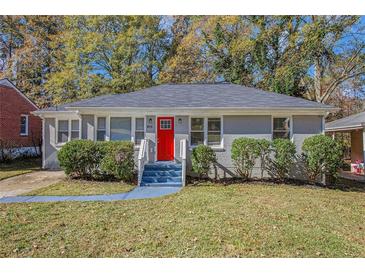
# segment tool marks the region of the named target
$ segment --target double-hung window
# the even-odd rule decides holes
[[[97,120],[97,129],[96,136],[97,141],[105,141],[106,137],[106,117],[98,117]]]
[[[20,135],[23,136],[27,136],[28,134],[28,115],[21,115],[20,120]]]
[[[65,143],[69,141],[69,140],[73,140],[80,139],[80,121],[78,120],[58,120],[57,125],[57,143]]]
[[[79,120],[71,120],[71,140],[81,139],[80,138],[80,124]]]
[[[222,123],[221,118],[217,117],[199,118],[192,117],[190,125],[191,125],[190,132],[190,146],[196,146],[202,144],[215,147],[221,146],[222,138]]]
[[[290,122],[290,118],[288,117],[274,117],[273,120],[273,139],[283,138],[284,139],[290,139],[290,126],[291,128]]]
[[[57,141],[59,143],[65,143],[68,141],[69,137],[69,121],[67,120],[58,120],[58,124]]]
[[[213,146],[219,146],[221,143],[221,119],[219,118],[208,118],[208,130],[207,135],[208,133],[207,141],[208,145]]]
[[[191,118],[191,131],[190,142],[191,146],[196,146],[202,144],[204,144],[204,118]]]
[[[145,137],[144,128],[144,118],[136,118],[135,121],[135,144],[138,146]]]

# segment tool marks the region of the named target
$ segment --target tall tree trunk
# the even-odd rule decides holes
[[[321,65],[321,63],[319,59],[321,57],[317,57],[317,61],[316,59],[315,63],[314,74],[315,72],[314,79],[314,84],[315,100],[318,102],[320,102],[322,94],[322,85],[323,69]]]

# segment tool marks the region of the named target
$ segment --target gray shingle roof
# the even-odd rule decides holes
[[[326,124],[325,129],[329,131],[337,129],[338,130],[349,128],[363,127],[365,123],[365,112],[361,112],[361,113],[356,114],[340,119],[330,122]]]
[[[121,94],[106,95],[71,103],[66,105],[59,106],[57,110],[65,110],[68,107],[123,107],[146,108],[312,108],[331,109],[334,107],[303,99],[247,87],[234,84],[164,84],[129,93]],[[44,111],[52,110],[56,110],[53,106],[53,108],[44,109]]]

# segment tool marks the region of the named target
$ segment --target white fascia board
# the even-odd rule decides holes
[[[78,118],[79,116],[79,111],[45,111],[37,110],[39,111],[34,111],[30,113],[41,118],[47,118],[64,117],[73,117]]]
[[[336,127],[325,128],[325,132],[331,132],[344,131],[348,131],[362,129],[364,128],[364,124],[363,123],[361,124],[348,126],[344,126]]]
[[[87,107],[77,108],[80,114],[91,114],[104,115],[108,114],[112,115],[113,113],[118,114],[123,114],[150,115],[198,115],[205,114],[228,115],[278,115],[282,114],[301,115],[327,115],[330,109],[326,109],[320,108],[316,109],[312,108],[311,109],[291,108],[243,108],[239,109],[221,108],[119,108],[121,107],[115,108]],[[67,109],[77,109],[70,107]]]

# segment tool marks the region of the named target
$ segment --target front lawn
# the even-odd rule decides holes
[[[41,166],[41,159],[39,158],[28,158],[24,159],[16,159],[8,163],[0,163],[0,180],[27,173],[29,173],[36,170],[40,170]]]
[[[26,194],[27,195],[81,195],[104,194],[108,194],[126,192],[132,190],[135,186],[129,184],[117,182],[101,182],[95,181],[71,180],[65,180],[58,183],[39,189],[33,191]]]
[[[242,184],[228,186],[216,185],[195,186],[187,187],[177,194],[155,199],[137,200],[114,202],[68,202],[17,204],[0,204],[0,257],[7,257],[365,257],[365,193],[285,185],[259,184]]]

